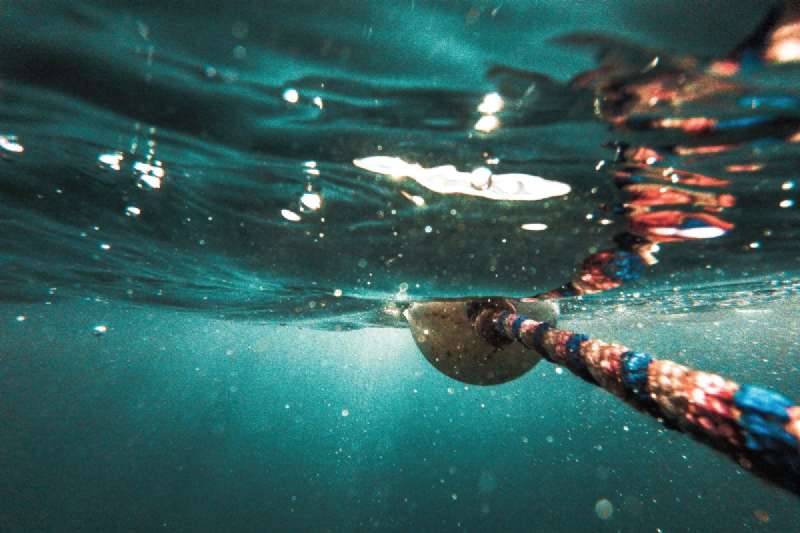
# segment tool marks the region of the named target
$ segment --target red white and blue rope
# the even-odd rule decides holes
[[[672,361],[657,359],[647,354],[631,350],[622,345],[600,341],[507,311],[488,310],[477,317],[475,325],[480,330],[488,319],[496,333],[536,351],[549,361],[564,367],[589,382],[608,390],[640,410],[662,419],[670,426],[688,433],[735,458],[740,465],[796,492],[800,492],[800,407],[781,394],[754,385],[741,385],[712,373],[695,370]]]

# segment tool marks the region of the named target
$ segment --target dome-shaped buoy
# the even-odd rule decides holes
[[[432,365],[447,376],[466,383],[478,385],[493,385],[508,382],[523,375],[537,364],[541,357],[533,351],[500,336],[493,329],[490,321],[480,319],[501,310],[520,313],[539,321],[546,321],[554,325],[558,315],[558,305],[552,300],[513,301],[505,298],[488,297],[452,300],[433,301],[413,304],[404,313],[415,341],[423,354]]]

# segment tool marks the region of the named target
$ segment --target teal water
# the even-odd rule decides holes
[[[632,2],[408,2],[232,2],[32,2],[3,4],[0,67],[0,384],[0,531],[664,531],[792,531],[798,515],[797,496],[756,478],[727,459],[544,362],[518,381],[495,387],[465,386],[438,373],[420,356],[400,311],[412,301],[491,294],[525,297],[573,280],[584,257],[611,247],[631,222],[618,207],[629,199],[614,179],[629,170],[611,145],[621,143],[658,149],[665,159],[636,171],[671,168],[727,181],[701,191],[735,198],[735,205],[717,210],[699,201],[671,209],[711,214],[734,226],[719,237],[660,243],[659,263],[619,289],[561,301],[563,326],[798,397],[798,180],[800,112],[797,65],[766,66],[735,76],[736,88],[677,106],[654,106],[648,117],[763,121],[703,134],[666,127],[612,127],[614,117],[597,113],[597,89],[568,81],[620,56],[628,83],[642,80],[653,57],[670,73],[669,57],[692,56],[701,64],[723,57],[760,24],[770,4],[691,2],[670,6]],[[460,173],[446,175],[467,194],[446,194],[421,177],[399,179],[360,162],[380,155],[430,168],[452,164]],[[480,170],[546,178],[526,192],[540,194],[557,181],[571,191],[532,201],[521,189],[480,183]],[[488,114],[477,107],[497,91],[507,107]],[[595,514],[595,504],[605,497],[615,509],[607,521]],[[483,115],[497,116],[500,126],[487,132],[476,126]],[[490,70],[494,64],[525,70],[526,74]],[[721,145],[726,149],[702,154],[688,150]],[[577,31],[596,37],[564,39]]]

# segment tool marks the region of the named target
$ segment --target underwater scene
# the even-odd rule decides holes
[[[0,431],[0,532],[223,531],[790,532],[800,526],[800,1],[481,0],[311,1],[6,0],[0,3]]]

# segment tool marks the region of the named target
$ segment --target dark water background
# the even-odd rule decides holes
[[[591,101],[564,89],[566,80],[597,65],[594,54],[548,40],[574,31],[603,32],[654,50],[711,59],[723,55],[752,30],[770,7],[768,3],[442,2],[394,2],[64,2],[2,2],[0,41],[0,325],[0,531],[297,531],[384,529],[402,531],[790,531],[797,527],[798,500],[574,378],[543,365],[515,383],[493,388],[466,387],[434,372],[419,354],[401,318],[384,310],[407,301],[491,293],[521,296],[549,289],[570,280],[584,256],[609,246],[626,222],[603,207],[621,201],[608,170],[595,171],[597,161],[612,159],[611,141],[658,145],[674,142],[674,133],[614,131],[591,113]],[[721,238],[663,245],[658,264],[623,289],[564,303],[563,325],[798,397],[798,222],[795,186],[800,148],[763,135],[728,154],[670,161],[684,170],[726,178],[738,204],[724,214],[737,228]],[[451,163],[464,172],[490,164],[499,173],[529,173],[571,185],[571,194],[536,202],[494,201],[469,196],[437,194],[408,179],[400,181],[358,168],[352,160],[377,155],[395,156],[430,167]],[[477,104],[497,86],[485,73],[495,63],[548,75],[532,106],[503,115],[509,126],[487,135],[474,131]],[[794,93],[800,71],[783,66],[745,76],[746,97],[785,96],[788,104],[756,111],[758,115],[800,116]],[[746,111],[740,100],[720,96],[701,111],[734,118]],[[596,517],[593,505],[604,497],[616,508],[608,522]],[[727,167],[759,163],[761,170],[732,174]],[[321,198],[319,210],[301,204],[304,193]],[[526,223],[546,223],[546,231],[523,231]]]

